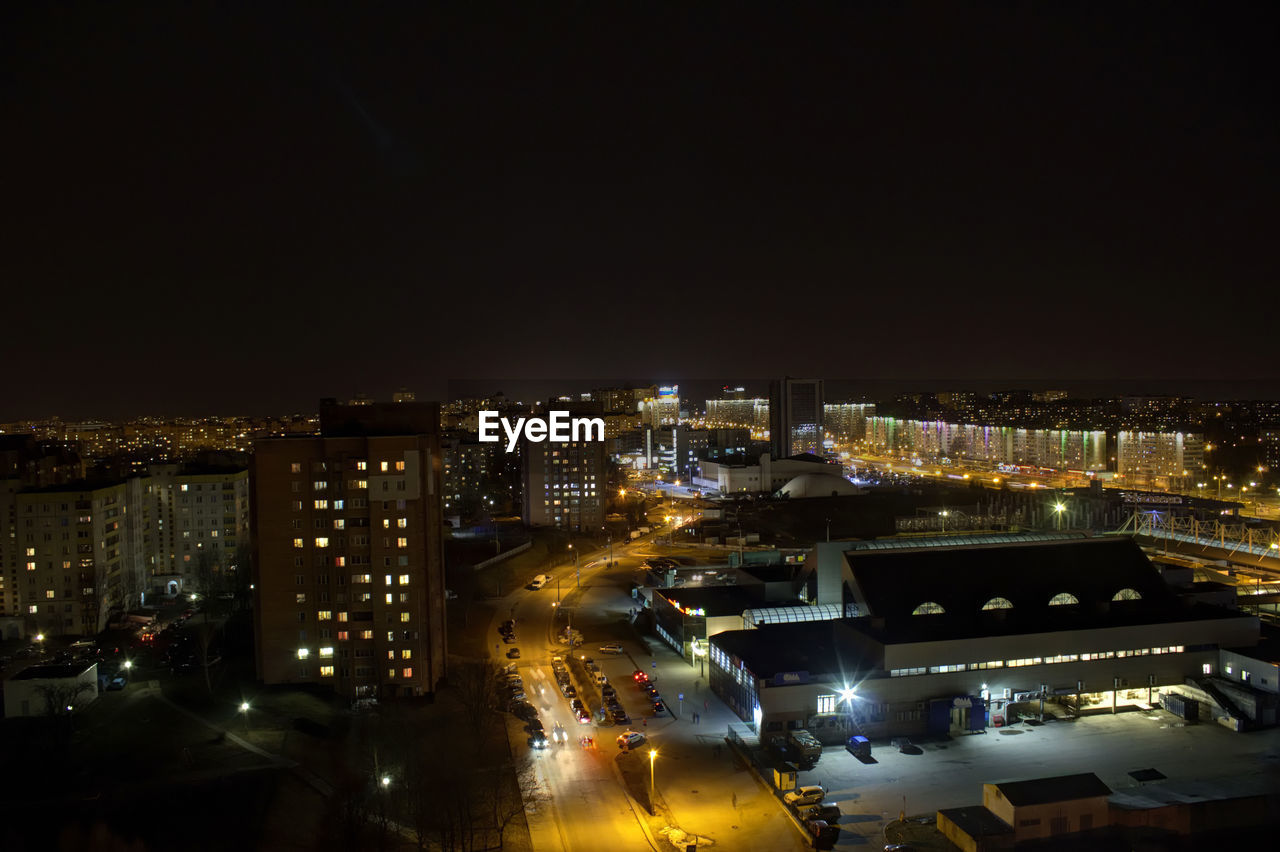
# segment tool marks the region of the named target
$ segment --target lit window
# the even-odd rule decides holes
[[[347,622],[349,618],[348,612],[339,612],[337,620],[340,622]]]
[[[400,620],[402,623],[406,623],[410,621],[410,612],[400,612]]]
[[[410,667],[405,667],[402,671],[402,676],[405,678],[413,678],[413,669]]]
[[[1112,601],[1115,602],[1141,599],[1141,595],[1135,590],[1131,588],[1122,588],[1113,596]]]
[[[295,538],[293,541],[294,548],[303,548],[305,545],[303,538]]]
[[[36,549],[33,547],[27,547],[26,550],[25,555],[29,557],[36,555]]]
[[[397,548],[407,548],[408,544],[407,537],[397,537]]]
[[[945,613],[944,608],[938,603],[930,601],[926,601],[917,606],[912,612],[912,615],[920,615],[941,614]]]
[[[834,694],[817,695],[817,713],[821,714],[828,713],[832,713],[836,712],[836,704],[837,696]]]
[[[405,471],[405,461],[397,461],[395,464],[395,469],[398,471]]]
[[[349,641],[349,635],[348,631],[340,630],[337,635],[338,641]]]
[[[367,468],[367,462],[364,460],[357,460],[356,463],[356,469],[359,471],[365,471]]]
[[[180,491],[183,492],[188,492],[189,488],[188,484],[184,484],[186,483],[180,485]]]
[[[1049,606],[1053,606],[1074,605],[1079,604],[1079,600],[1073,595],[1069,593],[1063,592],[1052,597],[1048,603]]]
[[[393,680],[396,676],[396,669],[392,668],[388,668],[388,678]]]
[[[323,647],[319,649],[319,656],[322,658],[329,658],[333,657],[334,651],[333,647]]]
[[[327,489],[328,485],[326,480],[317,480],[313,482],[313,489],[317,491],[321,491]]]
[[[402,517],[397,519],[397,526],[402,529],[407,528],[407,518]]]
[[[28,614],[36,614],[38,611],[38,607],[35,605],[28,605]]]
[[[296,474],[301,473],[301,463],[297,462],[290,463],[290,472]]]
[[[307,659],[309,656],[309,649],[305,648],[299,648],[297,651],[297,659]]]
[[[55,599],[56,595],[54,590],[46,590],[46,599]]]
[[[329,501],[322,499],[313,500],[314,504],[314,509],[320,510],[324,510],[328,509],[328,505]]]
[[[329,539],[326,537],[315,537],[315,546],[318,548],[324,548],[328,547],[329,543]]]
[[[371,640],[374,638],[372,629],[361,631],[360,638],[367,640]]]
[[[388,461],[382,461],[380,464],[380,468],[381,472],[387,472],[389,467]]]
[[[401,650],[401,658],[407,660],[412,658],[412,651],[408,649]]]
[[[393,604],[393,594],[388,592],[385,596],[385,604]]]
[[[325,621],[332,620],[332,611],[319,611],[317,614],[317,619],[320,621]]]
[[[26,566],[28,571],[36,571],[36,562],[32,561],[28,561]]]
[[[390,529],[390,520],[383,518],[382,525],[384,529]]]
[[[296,603],[302,604],[306,602],[306,593],[296,593]]]
[[[388,586],[392,585],[392,575],[388,574],[384,576],[384,585]]]
[[[410,575],[406,574],[400,574],[399,577],[399,585],[408,585],[410,581]]]
[[[346,567],[346,561],[344,556],[338,556],[334,558],[334,567]]]
[[[1001,597],[994,597],[986,602],[982,607],[982,610],[986,610],[1009,609],[1014,608],[1012,604],[1007,598]]]
[[[325,665],[319,667],[320,677],[332,677],[334,673],[334,666],[330,665]]]
[[[334,519],[333,526],[335,530],[345,530],[345,520],[340,518]]]

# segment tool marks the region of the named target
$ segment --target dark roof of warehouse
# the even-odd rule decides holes
[[[1014,829],[984,806],[968,806],[948,809],[940,809],[938,815],[949,820],[972,838],[988,837],[1012,834]]]
[[[1018,781],[994,782],[993,786],[1015,807],[1022,807],[1071,801],[1088,798],[1109,796],[1114,792],[1093,773],[1077,774]]]
[[[922,602],[938,603],[947,614],[982,614],[984,605],[998,597],[1012,604],[1011,609],[985,611],[1018,614],[1030,612],[1045,614],[1063,607],[1049,607],[1049,600],[1065,592],[1078,600],[1081,609],[1109,607],[1117,593],[1128,588],[1137,593],[1140,599],[1117,602],[1131,609],[1166,609],[1174,598],[1159,573],[1132,539],[1125,537],[930,548],[845,552],[857,589],[871,615],[891,620],[910,616]]]
[[[741,614],[745,610],[766,605],[765,600],[761,594],[759,585],[749,586],[722,585],[718,586],[684,586],[659,589],[655,591],[669,601],[677,602],[681,608],[704,609],[707,616],[711,617]]]
[[[864,662],[859,647],[861,637],[843,620],[824,621],[763,625],[756,629],[721,632],[710,637],[710,643],[730,655],[741,659],[756,677],[768,679],[779,673],[805,671],[814,676],[840,674],[850,678],[860,670],[874,669],[873,661]]]

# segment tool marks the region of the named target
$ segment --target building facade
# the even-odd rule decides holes
[[[438,431],[439,409],[434,403],[410,403],[343,406],[321,403],[321,436],[263,440],[257,444],[252,471],[257,675],[266,683],[317,683],[352,699],[433,694],[445,671],[446,650],[441,492],[442,462]]]
[[[769,406],[771,451],[774,457],[781,458],[808,453],[821,455],[823,451],[824,429],[824,416],[823,379],[784,379],[771,381]]]
[[[533,442],[522,440],[523,519],[528,526],[547,526],[574,532],[598,532],[605,524],[606,489],[607,477],[605,441]]]

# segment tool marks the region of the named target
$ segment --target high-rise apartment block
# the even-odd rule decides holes
[[[257,445],[252,469],[257,672],[265,683],[319,683],[351,698],[409,696],[433,693],[445,672],[446,639],[441,496],[442,474],[438,404],[412,402],[350,406],[322,401],[320,436],[262,440]]]
[[[784,458],[805,453],[822,455],[824,434],[823,423],[824,404],[823,379],[797,379],[785,378],[771,382],[770,395],[770,439],[773,458]]]
[[[575,532],[597,532],[604,527],[607,477],[605,443],[601,441],[533,442],[522,440],[520,450],[522,455],[523,517],[528,526],[548,526]]]

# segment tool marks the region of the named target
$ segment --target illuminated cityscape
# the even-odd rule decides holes
[[[1280,380],[1274,349],[1278,6],[1184,3],[1077,6],[806,4],[313,4],[8,4],[3,17],[8,158],[0,415],[0,850],[574,852],[856,850],[1169,850],[1266,848],[1280,827]]]

